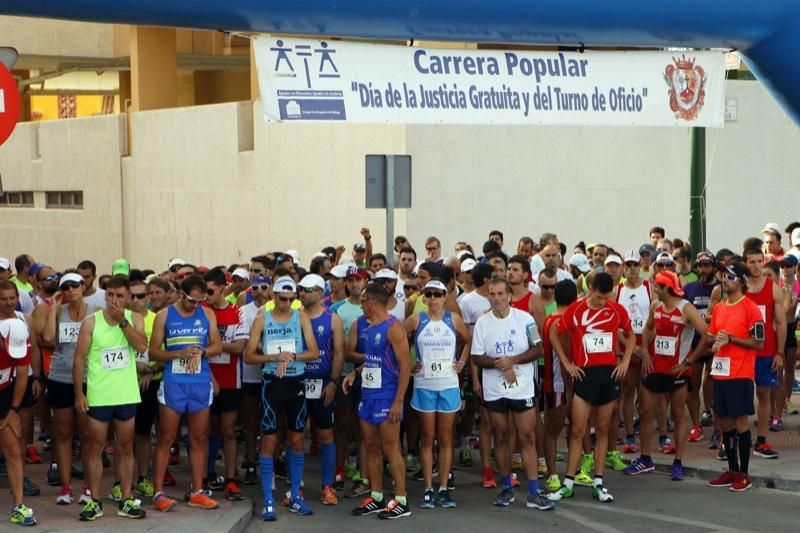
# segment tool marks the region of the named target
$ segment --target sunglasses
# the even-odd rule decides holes
[[[215,293],[215,289],[211,288],[209,288],[206,290],[206,294],[209,296],[213,296]]]
[[[630,261],[632,262],[626,262],[625,265],[627,267],[639,267],[640,265],[639,263]]]
[[[554,290],[556,287],[556,285],[554,284],[540,284],[539,286],[541,290]]]
[[[271,287],[270,285],[266,284],[262,285],[253,285],[252,284],[251,289],[255,291],[256,290],[266,291],[270,289]]]
[[[672,263],[666,262],[668,263],[655,263],[655,266],[662,268],[666,268],[673,265],[673,263]]]
[[[427,291],[423,295],[427,298],[443,298],[446,294],[438,291]]]
[[[178,266],[174,266],[168,270],[172,273],[177,273],[177,271],[182,267]]]
[[[263,269],[251,268],[250,271],[251,273],[260,274],[264,272],[264,270]]]
[[[288,302],[292,300],[292,297],[290,297],[279,295],[278,298],[281,302]]]
[[[723,275],[723,279],[726,281],[731,282],[735,281],[739,279],[735,274],[725,273]]]
[[[65,292],[72,289],[76,289],[81,287],[81,284],[72,282],[67,282],[60,286],[60,290]]]
[[[308,294],[312,293],[315,290],[319,288],[317,287],[299,287],[299,289],[300,291],[305,293]]]
[[[417,286],[409,285],[404,285],[404,287],[403,288],[405,292],[414,291],[418,290],[418,288]]]
[[[41,282],[47,282],[58,281],[60,277],[57,273],[52,275],[46,276],[45,278],[38,280]]]
[[[195,299],[185,292],[183,292],[183,295],[186,300],[192,303],[199,304],[205,302],[206,298],[204,297],[201,299]]]
[[[144,299],[147,297],[147,293],[131,293],[131,297],[138,300],[140,299]]]

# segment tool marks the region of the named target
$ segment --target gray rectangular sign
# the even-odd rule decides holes
[[[366,199],[366,208],[386,208],[387,155],[365,155]],[[411,208],[411,155],[394,155],[394,196],[395,208]]]

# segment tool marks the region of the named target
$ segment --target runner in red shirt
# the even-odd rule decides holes
[[[564,369],[576,380],[571,410],[571,428],[569,444],[569,454],[564,486],[549,496],[554,500],[572,497],[574,479],[582,449],[582,443],[592,408],[596,407],[595,481],[592,496],[602,502],[612,502],[614,497],[603,487],[603,475],[608,443],[608,426],[615,413],[616,401],[620,393],[620,381],[625,377],[636,340],[628,314],[622,306],[610,300],[613,294],[614,284],[613,278],[605,272],[597,272],[592,280],[589,297],[569,305],[556,329],[550,332],[550,342],[557,353]],[[571,338],[571,362],[557,333],[569,333]],[[617,358],[615,350],[621,330],[624,337],[624,352],[621,362]]]
[[[742,293],[747,287],[748,270],[742,262],[734,262],[722,268],[722,289],[728,298],[713,307],[708,333],[714,340],[712,348],[713,357],[711,375],[714,380],[714,412],[723,432],[724,447],[730,469],[708,482],[711,487],[729,487],[733,491],[745,491],[752,486],[748,473],[751,438],[747,416],[754,414],[753,402],[756,353],[763,349],[765,332],[763,319],[757,305]]]

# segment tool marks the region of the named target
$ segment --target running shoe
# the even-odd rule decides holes
[[[365,495],[371,492],[370,486],[362,482],[358,482],[353,485],[350,490],[345,493],[345,498],[357,498]]]
[[[32,444],[26,445],[26,455],[25,459],[26,463],[31,464],[42,464],[42,459],[38,452],[37,448]]]
[[[681,465],[673,462],[671,469],[671,480],[675,481],[679,481],[684,479],[685,475]]]
[[[446,485],[448,491],[452,491],[456,490],[454,475],[455,474],[451,471],[450,471],[447,478]]]
[[[384,510],[383,510],[378,513],[378,518],[390,520],[412,515],[409,507],[400,503],[395,499],[389,501]]]
[[[42,450],[45,451],[51,451],[52,449],[52,439],[50,438],[46,438],[48,439],[45,439],[42,445]]]
[[[595,461],[593,453],[584,453],[583,456],[582,461],[579,469],[585,472],[588,473],[592,472],[595,468]]]
[[[712,426],[714,417],[711,411],[706,411],[702,413],[701,418],[701,426],[708,427]]]
[[[302,498],[299,497],[292,500],[290,505],[288,506],[288,510],[293,513],[303,516],[308,516],[313,514],[313,510],[308,506]]]
[[[27,497],[38,496],[41,492],[39,487],[33,483],[30,477],[24,475],[23,480],[23,495]]]
[[[216,473],[210,473],[204,484],[207,488],[213,492],[222,491],[226,487],[225,480],[224,476],[217,476]]]
[[[468,447],[462,447],[459,453],[459,462],[460,466],[469,467],[473,466],[473,462],[472,455]]]
[[[291,490],[287,490],[283,499],[282,504],[285,507],[290,507],[292,501]],[[299,490],[298,495],[300,499],[304,499],[304,487],[302,484]]]
[[[515,456],[512,460],[512,470],[521,471],[525,470],[524,469],[524,464],[522,460],[521,456]]]
[[[769,459],[778,459],[778,453],[772,449],[771,445],[765,442],[761,444],[756,445],[753,451],[754,455],[764,458]]]
[[[483,488],[496,488],[496,483],[493,472],[491,468],[484,469]]]
[[[171,465],[176,465],[180,463],[180,456],[179,447],[176,441],[171,447],[170,446],[168,464]]]
[[[659,446],[661,452],[665,454],[675,454],[675,449],[670,438],[669,437],[660,439]]]
[[[720,447],[721,441],[721,436],[720,432],[715,430],[712,434],[710,439],[710,443],[709,444],[708,449],[717,449]]]
[[[92,500],[92,495],[88,485],[84,483],[81,488],[81,495],[79,498],[79,504],[85,504]]]
[[[503,507],[508,506],[515,501],[515,496],[513,490],[505,488],[498,494],[493,503],[495,506],[499,506]]]
[[[407,473],[408,472],[414,472],[420,469],[420,465],[418,460],[415,455],[409,453],[406,455],[404,460]]]
[[[230,501],[242,501],[243,499],[242,493],[235,480],[230,480],[225,486],[224,491],[226,499]]]
[[[251,463],[248,463],[245,469],[245,473],[243,483],[245,485],[253,485],[258,483],[258,478],[256,470],[255,464]]]
[[[606,453],[605,465],[617,471],[623,471],[627,466],[623,460],[619,451],[613,450]]]
[[[796,378],[793,382],[792,388],[792,392],[795,393],[800,393],[800,380],[799,382]]]
[[[357,467],[354,463],[347,462],[344,467],[345,469],[345,474],[347,478],[355,481],[354,477],[359,472]]]
[[[140,503],[141,503],[138,499],[128,498],[119,503],[119,508],[116,515],[134,519],[146,518],[146,512],[141,508]]]
[[[781,418],[776,417],[769,426],[769,430],[775,432],[783,431],[784,430],[784,426],[782,421]]]
[[[727,487],[731,486],[734,482],[735,474],[729,470],[725,470],[719,475],[708,482],[707,485],[711,487]]]
[[[108,497],[109,500],[117,503],[122,501],[122,494],[120,482],[115,481],[113,485],[110,493]]]
[[[557,491],[561,486],[560,478],[557,474],[553,474],[546,479],[545,485],[549,492],[553,492]]]
[[[277,514],[274,502],[268,500],[262,509],[261,520],[266,521],[277,521]]]
[[[443,508],[455,508],[457,505],[454,499],[450,495],[448,490],[440,489],[437,495],[437,503]]]
[[[520,486],[520,482],[518,477],[517,474],[512,472],[511,475],[511,484],[512,488],[515,488]]]
[[[68,505],[73,503],[73,492],[71,486],[65,485],[60,490],[56,498],[56,505]]]
[[[135,492],[140,495],[147,498],[151,498],[154,494],[154,487],[151,480],[145,477],[136,483],[135,488]]]
[[[716,459],[719,461],[727,461],[727,454],[724,445],[720,445],[719,448]]]
[[[548,472],[547,468],[546,463],[541,463],[540,461],[537,468],[537,472],[538,478],[543,479],[546,477]]]
[[[734,479],[732,483],[729,488],[730,491],[738,492],[742,492],[746,491],[752,487],[752,483],[750,478],[745,474],[740,472],[734,473]]]
[[[370,514],[377,513],[383,511],[386,507],[385,501],[378,502],[371,497],[366,497],[362,502],[360,506],[352,510],[351,513],[355,516],[362,516]]]
[[[345,483],[344,481],[345,477],[344,471],[335,473],[334,481],[332,487],[332,488],[338,491],[344,489]]]
[[[430,488],[425,490],[423,497],[418,506],[423,509],[431,509],[435,508],[436,501],[434,492],[432,488]]]
[[[188,504],[191,508],[192,507],[207,509],[215,509],[219,507],[219,503],[215,500],[210,497],[206,492],[201,490],[197,492],[190,494]]]
[[[527,499],[526,506],[530,508],[535,508],[544,511],[553,510],[556,504],[540,491],[536,491],[536,493],[527,495]]]
[[[95,519],[103,516],[102,502],[93,498],[91,498],[85,505],[82,511],[80,513],[78,518],[82,521],[94,521]]]
[[[154,495],[153,500],[154,507],[158,510],[162,512],[169,512],[177,505],[177,501],[173,499],[168,497],[164,492],[159,492]]]
[[[640,457],[632,461],[631,465],[624,469],[624,474],[634,476],[649,472],[655,471],[655,466],[652,459],[644,459]]]
[[[562,453],[558,453],[558,451],[555,455],[555,460],[558,462],[563,462],[564,460],[564,456]]]
[[[165,472],[163,484],[166,486],[175,486],[176,484],[176,480],[172,473],[167,469],[166,468]]]
[[[587,472],[581,469],[576,475],[574,479],[574,484],[576,485],[589,487],[593,486],[594,481],[592,476]]]
[[[10,523],[19,525],[24,527],[35,526],[38,522],[37,518],[33,515],[33,511],[22,503],[13,508],[9,517]]]
[[[554,501],[559,501],[563,499],[569,499],[574,497],[574,489],[566,487],[562,485],[559,489],[551,493],[547,496],[549,500]]]
[[[322,488],[320,500],[323,505],[338,505],[338,498],[334,489],[330,486],[326,486]]]
[[[610,494],[607,489],[601,486],[594,486],[592,492],[592,497],[598,500],[603,503],[610,503],[614,501],[613,495]]]
[[[702,427],[701,425],[693,425],[689,433],[688,440],[690,442],[697,442],[702,441],[703,437],[704,437]]]
[[[626,438],[625,443],[623,447],[623,453],[628,454],[636,453],[639,450],[636,444],[635,437],[631,436]]]
[[[57,464],[53,463],[55,464],[51,464],[47,471],[46,480],[47,485],[52,486],[56,486],[60,484],[60,477]]]

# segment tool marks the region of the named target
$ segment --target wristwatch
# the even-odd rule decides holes
[[[12,405],[9,409],[19,414],[21,407],[20,405]]]
[[[119,328],[122,329],[123,329],[129,325],[129,323],[127,319],[123,319],[119,324]]]

